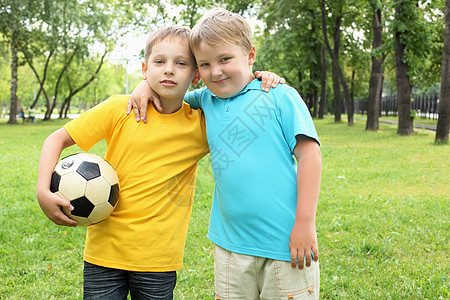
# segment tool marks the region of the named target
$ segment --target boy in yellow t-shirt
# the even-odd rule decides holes
[[[181,269],[185,242],[192,205],[198,162],[209,151],[205,131],[205,123],[202,111],[191,109],[189,105],[183,102],[183,97],[191,82],[197,84],[199,79],[195,61],[189,46],[189,29],[177,26],[169,26],[153,32],[148,39],[145,51],[145,61],[142,65],[142,75],[162,99],[162,112],[150,107],[147,115],[152,121],[147,124],[136,123],[133,117],[127,115],[125,110],[129,96],[119,95],[111,97],[53,133],[44,142],[39,166],[37,196],[40,206],[48,218],[58,225],[76,227],[77,223],[62,213],[61,208],[73,209],[70,203],[49,191],[51,175],[63,149],[75,144],[85,151],[104,138],[107,144],[105,159],[117,170],[121,189],[120,200],[110,217],[104,221],[88,227],[84,255],[84,299],[126,299],[129,292],[132,299],[172,299],[176,280],[176,271]]]

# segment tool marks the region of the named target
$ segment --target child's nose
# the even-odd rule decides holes
[[[218,66],[213,66],[212,71],[212,75],[215,77],[222,75],[222,72],[220,67]]]
[[[173,64],[169,63],[168,64],[167,62],[166,67],[164,71],[164,74],[167,75],[169,74],[172,75],[174,74],[174,68]]]

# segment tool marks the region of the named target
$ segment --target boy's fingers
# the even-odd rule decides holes
[[[296,248],[295,250],[291,250],[291,265],[292,269],[295,269],[297,266],[297,257]]]
[[[276,87],[280,82],[281,84],[281,79],[283,79],[278,76],[276,76],[276,78],[275,76],[271,86],[274,87]]]
[[[153,102],[159,111],[162,112],[163,108],[162,110],[162,105],[161,101],[159,97],[154,97]]]
[[[54,222],[59,225],[75,227],[77,226],[77,222],[74,220],[70,218],[61,210],[56,214],[56,215],[58,219],[59,223]],[[73,211],[74,208],[68,200],[61,198],[60,205],[61,208],[65,208],[69,210],[69,211]]]
[[[131,111],[131,98],[130,98],[127,103],[127,115],[129,115]]]
[[[297,264],[299,269],[303,269],[304,267],[304,256],[302,252],[297,249],[292,249],[291,252],[291,266],[293,269],[297,269]]]
[[[277,80],[279,77],[273,74],[270,74],[268,78],[267,85],[267,90],[269,90],[271,86],[275,88],[278,83],[278,80]]]
[[[63,207],[73,211],[73,207],[68,200],[61,199],[61,203],[60,208],[56,210],[53,214],[49,215],[50,220],[54,222],[54,223],[58,225],[65,226],[76,227],[78,223],[74,220],[68,217],[62,210]]]
[[[145,124],[147,121],[146,112],[147,114],[148,101],[141,101],[141,111],[140,109],[141,115],[141,120],[143,120]]]
[[[263,73],[261,78],[262,84],[262,90],[266,91],[266,92],[270,90],[270,84],[271,86],[270,79],[270,74],[269,74],[266,72],[261,72]]]
[[[51,221],[58,225],[65,226],[75,227],[77,226],[77,222],[74,220],[65,215],[62,211],[60,214],[55,217],[58,217]]]
[[[315,246],[312,251],[313,255],[313,259],[316,263],[319,259],[319,255],[318,248],[319,247]]]
[[[133,108],[134,112],[136,121],[139,122],[140,120],[140,113],[138,108],[136,107]]]
[[[311,252],[310,250],[308,254],[308,251],[305,256],[305,263],[306,267],[310,267],[311,265]]]
[[[301,271],[304,267],[304,254],[301,252],[299,252],[298,255],[298,267]]]
[[[69,211],[73,211],[74,208],[69,201],[61,198],[60,203],[59,205],[64,208],[68,209]]]

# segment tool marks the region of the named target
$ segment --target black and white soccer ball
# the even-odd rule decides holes
[[[50,190],[70,202],[74,209],[70,211],[64,208],[63,212],[71,218],[77,221],[79,226],[88,226],[102,221],[108,217],[114,209],[119,199],[119,182],[117,174],[113,167],[101,157],[97,155],[88,153],[78,153],[66,157],[59,161],[52,174]]]

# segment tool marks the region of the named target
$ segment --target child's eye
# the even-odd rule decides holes
[[[177,63],[182,66],[186,66],[188,64],[182,61],[181,61]]]
[[[200,64],[201,69],[202,68],[205,68],[209,66],[209,64],[207,63],[204,63]]]
[[[155,64],[162,64],[165,62],[162,60],[155,60]]]
[[[225,57],[221,59],[221,62],[226,62],[230,60],[232,58],[230,57]]]

